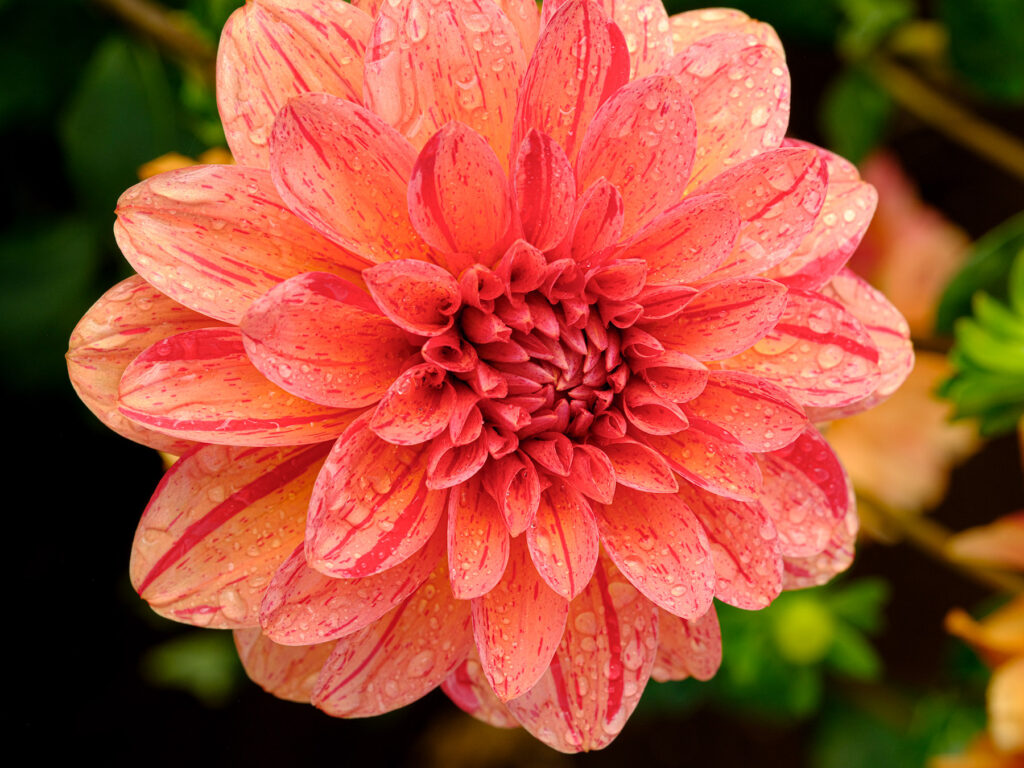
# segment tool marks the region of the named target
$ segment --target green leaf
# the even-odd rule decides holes
[[[853,162],[859,162],[882,141],[892,109],[891,101],[887,93],[880,87],[872,76],[859,68],[850,68],[838,76],[832,83],[824,97],[821,106],[820,119],[828,147],[837,153]]]
[[[828,607],[838,618],[866,632],[875,633],[881,628],[883,621],[882,611],[889,598],[890,590],[888,583],[880,578],[861,578],[838,587],[829,587],[827,602]]]
[[[95,233],[81,216],[25,224],[4,234],[0,242],[0,303],[4,308],[4,322],[0,326],[0,352],[5,362],[3,369],[4,384],[17,390],[67,387],[64,355],[72,328],[94,299],[94,281],[100,255]]]
[[[958,73],[982,94],[997,100],[1012,102],[1024,102],[1024,4],[1019,0],[941,0],[939,7],[940,16],[950,36],[949,45],[950,58]]]
[[[892,30],[913,16],[915,9],[914,4],[908,0],[837,0],[846,18],[840,32],[839,47],[844,56],[852,60],[863,59],[878,47]]]
[[[185,691],[208,706],[217,707],[226,704],[241,678],[241,669],[229,632],[203,631],[186,632],[149,650],[142,660],[142,674],[152,685]]]
[[[995,338],[1008,343],[1019,343],[1024,342],[1024,317],[1017,314],[984,292],[979,292],[973,297],[972,306],[974,315],[980,325]]]
[[[952,334],[955,319],[971,314],[971,299],[979,291],[984,291],[997,299],[1008,299],[1011,268],[1024,247],[1024,212],[1004,222],[977,241],[972,248],[965,265],[947,287],[940,302],[937,314],[936,329],[939,334]],[[1018,289],[1019,293],[1024,294],[1024,289]]]
[[[996,336],[973,318],[965,317],[956,321],[955,334],[958,351],[973,365],[988,371],[1013,375],[1024,375],[1024,342],[1016,341],[1008,341]]]
[[[879,677],[882,667],[881,661],[876,651],[860,631],[849,625],[839,624],[836,628],[832,645],[828,652],[827,659],[829,667],[844,675],[858,679],[874,680]]]
[[[116,200],[125,189],[138,181],[137,170],[143,163],[171,151],[191,152],[197,147],[180,128],[178,110],[170,77],[160,58],[152,49],[119,37],[111,37],[103,43],[90,60],[77,91],[61,121],[60,132],[71,178],[85,208],[108,228]]]

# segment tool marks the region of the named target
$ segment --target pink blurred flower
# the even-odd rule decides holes
[[[69,355],[72,379],[84,400],[109,426],[144,444],[185,455],[165,475],[140,523],[130,565],[134,586],[159,614],[202,626],[233,628],[248,673],[268,690],[342,716],[369,716],[403,706],[440,685],[460,707],[497,726],[521,725],[554,748],[570,752],[603,747],[620,731],[649,679],[710,678],[722,652],[712,598],[751,610],[767,605],[782,589],[824,582],[849,563],[856,520],[849,483],[832,450],[810,423],[863,409],[894,391],[912,363],[905,321],[880,294],[842,267],[871,219],[875,193],[846,161],[809,145],[785,140],[790,82],[775,32],[735,11],[693,11],[671,18],[651,0],[548,3],[540,16],[531,0],[458,0],[337,3],[320,0],[256,0],[233,14],[220,41],[218,103],[237,166],[201,166],[155,176],[123,194],[114,231],[137,276],[104,295],[75,330]]]

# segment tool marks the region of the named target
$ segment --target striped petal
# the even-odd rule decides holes
[[[234,635],[235,646],[246,673],[252,681],[269,693],[282,699],[308,704],[311,699],[315,683],[322,667],[332,652],[335,642],[304,646],[288,646],[277,644],[264,635],[259,627],[235,630]]]
[[[699,360],[719,360],[733,356],[752,346],[769,332],[783,314],[787,304],[787,289],[780,284],[763,278],[741,278],[716,283],[697,294],[680,313],[667,320],[643,325],[644,329],[653,335],[668,349],[678,350]]]
[[[362,102],[363,56],[372,28],[371,16],[349,4],[318,0],[299,2],[295,0],[261,0],[244,5],[231,15],[221,35],[217,60],[217,88],[218,106],[228,144],[236,161],[241,165],[268,168],[270,163],[269,138],[275,116],[290,98],[309,92],[325,92],[357,102]]]
[[[659,609],[659,642],[657,656],[650,676],[658,682],[677,681],[691,677],[705,682],[713,677],[721,664],[722,652],[721,634],[716,612],[713,605],[703,616],[692,620],[683,619]]]
[[[373,624],[338,641],[319,675],[312,697],[314,706],[335,717],[368,717],[395,710],[424,696],[440,684],[463,661],[473,645],[469,603],[454,598],[447,582],[447,566],[443,559],[417,590],[399,606]]]
[[[587,501],[573,485],[557,480],[542,495],[538,511],[526,535],[531,558],[539,574],[556,593],[570,600],[574,598],[586,587],[593,573],[599,550],[598,532],[593,513]]]
[[[490,495],[497,501],[511,536],[518,536],[526,530],[532,521],[539,507],[542,488],[539,474],[533,460],[520,450],[502,458],[488,463],[484,468],[483,481]]]
[[[326,443],[309,446],[282,448],[241,448],[212,445],[200,447],[175,463],[165,475],[141,518],[133,544],[130,571],[133,586],[160,616],[211,628],[241,628],[258,626],[260,603],[269,580],[302,538],[309,493],[331,445]]]
[[[808,426],[798,439],[785,448],[762,455],[760,462],[764,482],[763,493],[758,499],[774,522],[779,535],[780,550],[786,557],[809,557],[817,554],[825,547],[838,523],[855,509],[853,490],[845,471],[829,444],[813,426]]]
[[[524,693],[533,687],[547,668],[562,637],[568,610],[568,601],[550,589],[542,579],[531,561],[525,541],[521,538],[512,539],[508,564],[501,580],[493,590],[471,601],[476,644],[487,680],[500,700],[507,701]]]
[[[442,684],[441,688],[456,706],[481,721],[495,727],[504,728],[514,728],[520,725],[505,705],[494,693],[487,681],[477,652],[474,648],[468,656]]]
[[[818,290],[843,267],[861,242],[877,206],[878,194],[873,186],[861,180],[856,167],[848,161],[826,150],[788,139],[785,145],[812,147],[817,150],[825,162],[828,173],[828,184],[823,205],[811,230],[793,253],[783,261],[767,271],[766,275],[792,287],[808,290]]]
[[[603,748],[609,744],[621,730],[637,705],[650,676],[657,648],[658,609],[639,595],[607,559],[602,558],[587,589],[572,602],[564,636],[544,676],[527,694],[508,703],[510,710],[529,732],[555,749],[569,753]]]
[[[756,21],[741,11],[729,8],[709,8],[683,12],[674,15],[669,18],[674,53],[679,53],[700,40],[724,32],[736,32],[753,36],[757,42],[783,53],[783,47],[773,28],[768,24]]]
[[[727,368],[750,373],[785,389],[800,405],[829,408],[845,406],[863,399],[875,391],[881,380],[878,347],[859,320],[836,301],[817,293],[790,290],[785,310],[775,327],[749,349],[721,363]]]
[[[366,105],[409,139],[419,149],[445,124],[456,119],[485,137],[504,164],[510,151],[510,129],[520,85],[526,66],[526,55],[514,24],[496,4],[482,0],[439,0],[430,4],[419,0],[398,4],[385,4],[375,24],[366,56]]]
[[[359,105],[325,94],[310,94],[293,99],[279,112],[271,138],[271,174],[278,193],[292,211],[328,238],[374,264],[398,258],[433,259],[428,247],[414,230],[407,213],[407,187],[417,153],[409,142],[378,116]]]
[[[576,183],[573,169],[561,146],[551,137],[531,129],[521,143],[513,165],[512,179],[518,210],[525,239],[541,251],[552,249],[566,237],[573,218]]]
[[[715,494],[740,501],[748,501],[758,497],[761,492],[762,479],[760,470],[754,456],[745,449],[739,441],[713,423],[694,418],[687,429],[673,435],[663,436],[647,436],[647,442],[662,454],[676,473],[691,483]]]
[[[293,214],[280,198],[267,171],[250,168],[212,165],[181,169],[154,176],[127,190],[119,199],[114,233],[121,251],[142,277],[163,293],[194,310],[236,325],[251,304],[282,280],[307,271],[325,271],[359,284],[359,273],[368,262],[338,247]]]
[[[423,336],[440,336],[452,327],[454,315],[460,307],[461,295],[458,284],[449,272],[435,265],[413,260],[400,259],[375,266],[365,271],[363,277],[375,302],[382,312],[404,331]]]
[[[602,177],[614,185],[623,197],[625,218],[623,232],[627,236],[632,235],[681,198],[689,180],[697,134],[693,110],[682,88],[673,78],[662,75],[652,75],[630,83],[617,91],[598,109],[583,138],[576,164],[579,189],[584,189]]]
[[[824,200],[827,183],[827,167],[816,150],[811,148],[785,147],[765,152],[731,167],[700,186],[694,195],[720,193],[729,197],[742,219],[739,237],[732,253],[713,275],[713,279],[759,274],[781,262],[794,252],[813,227]]]
[[[569,0],[559,7],[543,29],[523,79],[516,115],[512,146],[517,148],[532,128],[551,137],[561,145],[570,161],[574,161],[584,134],[600,105],[613,93],[628,82],[630,65],[626,42],[620,30],[603,11],[588,0]]]
[[[739,231],[740,219],[732,202],[723,195],[702,195],[690,197],[667,209],[625,242],[616,256],[621,259],[643,258],[648,264],[648,284],[674,284],[689,283],[705,277],[716,269],[732,251]]]
[[[468,255],[481,262],[490,263],[508,230],[512,219],[512,212],[506,176],[501,161],[483,137],[462,123],[452,122],[445,125],[426,142],[414,165],[408,191],[409,216],[415,229],[427,243],[440,252]]]
[[[675,494],[652,494],[619,487],[613,505],[596,507],[596,517],[602,543],[610,558],[629,581],[652,602],[678,616],[694,618],[706,612],[714,595],[715,579],[707,537],[700,523],[681,498]]]
[[[682,407],[687,414],[714,423],[741,442],[744,448],[752,452],[765,452],[782,448],[797,438],[807,424],[807,417],[801,407],[781,388],[748,374],[724,371],[711,371],[702,393]]]
[[[671,468],[662,455],[648,446],[630,438],[623,438],[617,441],[602,444],[601,448],[611,461],[615,474],[615,480],[619,484],[642,491],[653,493],[672,493],[678,490],[679,485]]]
[[[764,509],[756,502],[739,502],[714,495],[684,483],[679,493],[704,527],[708,540],[716,578],[715,597],[723,602],[748,610],[756,610],[767,607],[781,592],[783,563],[773,522]]]
[[[292,394],[322,405],[349,408],[365,407],[377,403],[395,379],[414,350],[407,342],[405,334],[380,312],[366,293],[343,279],[324,273],[306,273],[281,283],[255,302],[243,318],[241,325],[246,351],[251,361],[268,379]]]
[[[742,33],[724,32],[692,43],[659,70],[663,73],[672,75],[691,99],[700,128],[692,179],[694,186],[710,180],[728,168],[779,146],[785,135],[789,117],[790,79],[783,54]]]
[[[826,583],[851,565],[854,555],[854,547],[859,523],[855,509],[851,508],[847,514],[834,529],[824,550],[817,554],[803,558],[795,557],[785,557],[784,588],[788,590],[819,586]]]
[[[509,557],[509,535],[503,519],[494,500],[484,489],[479,474],[450,491],[448,505],[448,525],[447,532],[449,577],[453,594],[461,600],[468,600],[488,593],[502,579]]]
[[[448,428],[456,404],[456,392],[443,370],[430,364],[415,366],[407,370],[394,382],[376,409],[369,423],[370,429],[383,439],[394,444],[413,445],[428,441]]]
[[[120,413],[138,424],[177,437],[201,442],[231,445],[280,446],[323,442],[338,437],[358,415],[359,411],[339,410],[295,398],[266,379],[252,364],[246,355],[241,332],[233,328],[208,328],[174,335],[150,346],[129,365],[120,382]]]
[[[156,290],[137,275],[113,286],[89,309],[72,332],[67,357],[69,376],[73,387],[84,403],[102,423],[119,434],[141,444],[179,456],[198,444],[142,427],[124,417],[117,408],[119,383],[127,366],[149,346],[165,338],[188,331],[219,325],[217,321],[188,309]]]
[[[310,645],[337,639],[368,626],[400,604],[418,588],[435,568],[444,553],[445,533],[440,525],[427,544],[416,553],[393,568],[367,577],[348,579],[331,578],[307,566],[303,545],[298,546],[276,573],[268,586],[260,611],[260,623],[265,634],[275,642],[287,645]]]
[[[623,33],[630,56],[630,80],[641,78],[654,72],[671,58],[673,52],[671,34],[665,9],[660,0],[595,0]],[[542,23],[548,23],[556,10],[565,0],[549,0],[542,5]]]
[[[369,415],[356,420],[334,445],[313,490],[306,529],[306,553],[310,566],[329,576],[340,578],[364,577],[392,568],[420,550],[434,533],[445,507],[445,494],[429,490],[426,484],[427,465],[424,446],[395,445],[378,438],[368,426]]]

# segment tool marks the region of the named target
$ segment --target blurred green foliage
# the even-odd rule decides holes
[[[184,691],[211,708],[225,705],[245,678],[229,631],[216,631],[193,630],[177,636],[151,648],[142,659],[142,675],[153,686]]]
[[[960,76],[981,95],[1002,101],[1018,103],[1024,100],[1024,3],[1019,0],[941,0],[939,4],[940,16],[949,34],[949,52],[951,60]]]
[[[993,435],[1013,430],[1024,415],[1024,213],[1001,226],[978,242],[967,265],[948,287],[940,308],[939,323],[943,330],[953,325],[956,343],[949,357],[957,372],[940,387],[940,394],[954,403],[956,418],[977,418],[983,435]],[[966,300],[970,302],[970,315],[963,311]]]

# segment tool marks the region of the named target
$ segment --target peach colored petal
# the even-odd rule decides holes
[[[753,454],[749,453],[737,439],[714,424],[694,417],[686,430],[673,435],[647,437],[647,441],[652,447],[661,452],[675,472],[688,481],[715,494],[740,501],[750,501],[761,493],[761,472]]]
[[[783,388],[804,407],[837,408],[861,401],[877,389],[881,381],[878,347],[861,322],[839,302],[815,292],[789,291],[786,310],[774,328],[749,349],[723,362],[723,367],[750,373]]]
[[[541,496],[541,502],[533,522],[527,530],[526,536],[531,558],[539,574],[555,592],[570,600],[580,594],[589,582],[593,574],[599,551],[598,530],[590,504],[574,486],[557,479]]]
[[[481,262],[490,263],[501,245],[512,221],[512,211],[507,182],[502,163],[483,137],[462,123],[450,122],[445,125],[425,143],[415,163],[408,189],[409,216],[416,230],[428,244],[440,252],[463,254]]]
[[[733,249],[740,228],[740,219],[731,201],[723,195],[691,196],[661,213],[642,229],[623,243],[615,257],[625,259],[642,258],[649,264],[648,283],[689,283],[705,277],[718,268]]]
[[[509,561],[501,580],[494,589],[472,601],[474,636],[486,678],[499,699],[506,701],[524,693],[534,686],[546,669],[562,637],[568,610],[568,601],[550,589],[542,579],[531,561],[525,540],[518,536],[511,541]]]
[[[759,460],[764,481],[763,492],[758,499],[774,522],[779,535],[780,550],[786,557],[809,557],[823,550],[838,524],[855,510],[853,490],[845,471],[828,443],[814,427],[809,425],[800,436],[787,447],[762,455]]]
[[[329,576],[349,578],[369,576],[394,567],[423,547],[434,532],[444,512],[446,495],[426,488],[426,446],[393,445],[377,437],[368,426],[370,416],[366,415],[355,421],[337,441],[328,457],[313,489],[306,529],[306,555],[310,566]]]
[[[947,552],[957,560],[981,563],[1024,571],[1024,512],[1016,512],[1004,516],[989,524],[968,529],[954,535],[946,544]]]
[[[683,406],[684,412],[715,424],[724,429],[741,442],[746,449],[752,452],[772,451],[784,447],[797,438],[807,424],[807,417],[800,405],[795,402],[784,389],[744,373],[724,371],[711,371],[701,394]]]
[[[671,435],[686,429],[688,425],[687,417],[679,406],[670,399],[664,398],[648,384],[641,380],[634,378],[626,386],[621,394],[621,406],[626,417],[632,426],[645,433],[652,435]]]
[[[286,646],[275,643],[264,635],[259,627],[235,630],[234,639],[238,655],[249,678],[266,691],[282,699],[303,703],[310,703],[314,686],[321,669],[330,655],[335,643],[331,642],[305,646]]]
[[[456,706],[479,720],[495,727],[504,728],[514,728],[519,726],[518,722],[502,701],[495,695],[486,678],[476,650],[472,649],[468,656],[442,684],[441,688]]]
[[[418,149],[446,123],[457,119],[485,137],[505,165],[511,152],[510,133],[519,88],[526,68],[526,55],[515,25],[499,6],[485,0],[438,0],[429,4],[423,0],[409,0],[398,4],[385,4],[376,20],[366,55],[365,90],[367,107],[388,121]],[[520,23],[528,21],[519,15]]]
[[[651,494],[624,487],[618,487],[613,505],[598,505],[595,511],[601,540],[608,555],[625,576],[647,599],[676,615],[693,618],[707,611],[714,593],[715,578],[707,538],[703,527],[683,500],[677,494]]]
[[[324,0],[258,0],[246,4],[232,14],[222,32],[217,57],[217,88],[218,106],[228,144],[236,161],[241,165],[268,168],[270,163],[269,138],[274,118],[290,98],[309,92],[326,92],[357,102],[362,102],[363,56],[372,26],[371,16],[349,4]]]
[[[884,401],[904,383],[914,367],[915,358],[908,322],[883,294],[850,270],[844,269],[838,274],[822,289],[821,294],[838,302],[863,324],[879,353],[878,363],[880,376],[874,389],[866,398],[839,408],[832,408],[822,412],[816,410],[810,415],[816,420],[831,420],[869,409]]]
[[[796,249],[813,227],[824,200],[827,183],[827,168],[815,149],[784,147],[766,152],[731,167],[700,186],[694,194],[722,193],[731,199],[743,221],[737,242],[733,252],[712,276],[714,280],[761,273],[784,260]]]
[[[684,403],[692,400],[704,391],[709,377],[708,368],[690,356],[673,350],[667,350],[634,362],[634,370],[649,384],[652,390],[663,397],[676,403]]]
[[[308,497],[331,444],[326,443],[310,446],[279,448],[241,448],[213,445],[199,447],[176,462],[165,475],[141,518],[133,543],[130,570],[132,585],[158,614],[178,621],[214,628],[240,628],[258,626],[260,600],[272,576],[302,538]]]
[[[445,526],[439,526],[430,540],[416,553],[393,568],[367,577],[339,579],[329,577],[307,566],[303,544],[296,548],[274,576],[269,585],[260,610],[260,623],[265,634],[275,642],[287,645],[310,645],[340,638],[370,625],[402,602],[420,586],[441,560],[445,550]]]
[[[532,128],[550,136],[564,148],[569,159],[574,160],[586,129],[600,105],[613,93],[628,81],[630,63],[626,42],[620,30],[602,10],[588,0],[569,0],[560,6],[543,29],[524,76],[516,114],[512,145],[517,148]]]
[[[815,148],[824,160],[828,173],[828,183],[824,202],[811,230],[792,254],[785,260],[768,270],[765,275],[793,287],[808,290],[818,290],[843,267],[860,243],[872,219],[879,197],[874,187],[861,180],[856,168],[852,163],[824,149]],[[784,146],[814,146],[787,139]]]
[[[142,352],[157,341],[190,330],[220,325],[217,321],[188,309],[154,289],[139,276],[133,276],[112,287],[89,309],[72,332],[67,357],[69,376],[73,387],[86,406],[108,427],[123,436],[157,450],[180,456],[198,444],[144,428],[125,418],[117,408],[119,382],[127,366]]]
[[[754,20],[741,11],[729,8],[709,8],[683,12],[671,16],[669,20],[674,52],[679,53],[700,40],[724,32],[740,33],[753,36],[759,44],[767,46],[783,54],[782,44],[771,25]]]
[[[449,577],[453,594],[459,599],[468,600],[485,594],[495,587],[504,573],[509,557],[509,534],[496,504],[484,489],[479,474],[449,492],[448,504],[448,525],[447,532]]]
[[[542,251],[554,248],[568,235],[573,216],[576,182],[573,169],[560,145],[548,136],[532,129],[522,141],[513,164],[512,182],[524,236],[526,240]]]
[[[271,381],[293,395],[324,405],[348,408],[366,407],[379,401],[413,352],[403,332],[381,314],[368,295],[349,282],[330,274],[314,272],[297,276],[279,284],[253,304],[242,319],[241,326],[246,353],[254,365]]]
[[[360,412],[319,405],[294,397],[267,380],[246,357],[241,331],[233,328],[207,328],[178,334],[159,341],[146,349],[127,367],[120,383],[119,408],[122,415],[146,427],[183,439],[228,445],[281,446],[322,442],[339,436]]]
[[[968,643],[987,665],[994,668],[1014,657],[1024,655],[1024,596],[1018,596],[987,615],[979,621],[958,607],[947,614],[944,624],[947,631]]]
[[[442,369],[430,364],[410,367],[397,378],[376,408],[369,424],[371,430],[383,439],[394,444],[413,445],[425,442],[437,436],[447,429],[456,404],[456,392]]]
[[[1009,661],[993,671],[986,698],[989,715],[989,732],[995,745],[1004,752],[1014,754],[1018,757],[1024,757],[1024,656]]]
[[[689,180],[697,138],[696,124],[692,107],[682,88],[673,78],[663,75],[650,75],[627,85],[617,91],[598,109],[585,132],[576,161],[578,188],[583,189],[602,177],[615,185],[623,197],[625,218],[623,232],[625,236],[632,235],[681,198]]]
[[[460,308],[461,296],[458,284],[450,273],[438,266],[414,260],[402,259],[384,263],[365,271],[363,277],[375,302],[382,312],[403,330],[422,336],[438,336],[449,330],[453,323],[453,316]]]
[[[774,524],[761,505],[755,502],[738,502],[708,493],[684,482],[679,493],[704,527],[709,544],[716,580],[715,597],[723,602],[748,610],[757,610],[766,607],[779,595],[782,585],[783,563]]]
[[[790,78],[782,53],[759,43],[749,35],[737,32],[723,32],[692,43],[658,71],[674,77],[692,101],[698,126],[697,145],[690,186],[694,188],[711,180],[727,169],[780,146],[785,134],[789,118]]]
[[[309,271],[324,271],[359,284],[359,273],[368,263],[333,244],[291,213],[281,200],[266,171],[236,166],[198,166],[157,175],[127,190],[119,199],[114,232],[123,255],[149,283],[175,300],[199,312],[236,325],[253,301],[284,279]]]
[[[529,59],[536,45],[540,30],[540,10],[537,3],[532,0],[494,0],[498,7],[502,9],[511,22],[519,36],[527,60]]]
[[[713,604],[703,616],[692,620],[683,619],[659,608],[659,642],[657,656],[650,676],[659,683],[691,677],[705,682],[713,677],[721,664],[722,648],[720,628]]]
[[[630,81],[653,73],[673,55],[672,40],[668,16],[662,3],[657,0],[595,0],[623,33],[630,59]],[[542,5],[541,22],[546,25],[564,0],[549,0]]]
[[[443,560],[407,600],[373,624],[338,641],[318,678],[312,699],[314,705],[328,714],[338,717],[366,717],[385,713],[409,704],[433,690],[463,661],[473,645],[469,602],[455,599],[448,585],[447,565]]]
[[[361,106],[327,94],[308,94],[291,100],[278,115],[271,138],[271,175],[279,194],[293,212],[330,239],[375,264],[398,258],[433,259],[429,249],[413,228],[407,213],[407,188],[417,151],[384,120]]]
[[[488,464],[483,473],[483,481],[489,493],[497,501],[511,536],[517,536],[525,531],[533,520],[539,506],[542,488],[538,472],[532,460],[522,450],[516,452]]]
[[[572,602],[564,636],[546,672],[528,693],[509,702],[510,710],[529,732],[555,749],[570,753],[603,748],[615,738],[636,706],[650,675],[657,649],[658,609],[639,595],[606,558],[601,558],[593,578],[583,593]]]
[[[787,305],[787,290],[783,285],[763,278],[738,278],[712,284],[693,297],[679,314],[667,320],[643,324],[643,329],[657,338],[667,349],[684,353],[700,360],[718,360],[736,355],[752,346],[769,333],[782,316]]]
[[[662,455],[648,446],[630,438],[622,438],[616,441],[602,444],[601,449],[609,458],[613,466],[617,483],[637,490],[655,493],[672,493],[678,490],[679,485],[671,468]]]
[[[601,177],[577,199],[570,236],[558,250],[560,256],[568,246],[568,254],[578,262],[587,263],[591,257],[612,246],[619,240],[624,222],[624,207],[621,195],[614,185]]]
[[[853,560],[858,522],[855,509],[851,509],[836,527],[824,550],[818,554],[803,558],[795,557],[784,557],[783,590],[790,590],[823,585],[848,568]]]

